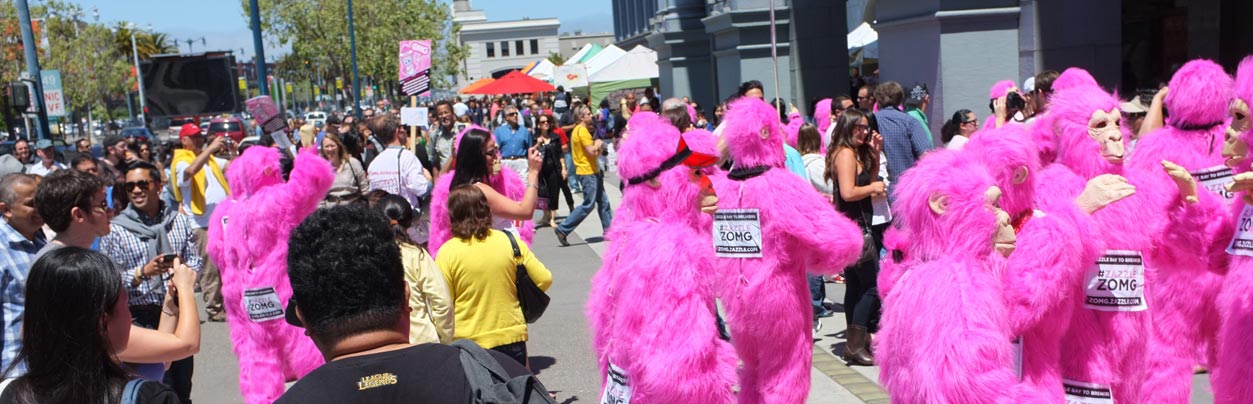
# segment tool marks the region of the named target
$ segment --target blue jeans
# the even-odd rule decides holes
[[[576,168],[573,161],[571,152],[564,152],[564,158],[568,173],[568,184],[570,189],[574,192],[582,192],[581,185],[575,174]]]
[[[826,298],[825,283],[823,277],[820,275],[807,274],[807,280],[811,297],[811,303],[814,317],[816,318],[827,311],[823,304],[823,300]]]
[[[590,213],[595,203],[603,229],[609,229],[613,214],[606,194],[603,187],[603,172],[591,175],[575,175],[583,190],[583,201],[557,226],[556,230],[564,234],[570,234]]]

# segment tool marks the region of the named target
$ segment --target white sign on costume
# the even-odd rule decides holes
[[[599,404],[629,404],[631,395],[631,390],[629,378],[624,370],[611,363],[609,363],[608,374],[604,391]]]
[[[1087,269],[1085,287],[1085,308],[1100,311],[1143,311],[1147,309],[1145,297],[1145,271],[1140,251],[1120,250],[1109,250]]]
[[[1253,256],[1253,205],[1245,204],[1237,221],[1234,235],[1227,249],[1227,253],[1232,255]]]
[[[762,238],[760,214],[758,209],[728,209],[715,212],[713,227],[713,239],[716,255],[723,258],[762,258]]]
[[[1226,166],[1222,165],[1189,172],[1196,180],[1202,186],[1227,200],[1234,199],[1236,193],[1226,191],[1226,186],[1234,182],[1234,172]]]
[[[1110,386],[1091,383],[1080,382],[1063,379],[1063,385],[1065,396],[1065,402],[1068,404],[1113,404],[1114,402]]]
[[[284,311],[280,300],[272,286],[263,288],[251,289],[245,290],[243,296],[243,303],[250,319],[254,322],[263,322],[273,320],[284,317]]]

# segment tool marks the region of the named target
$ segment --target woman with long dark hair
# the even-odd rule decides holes
[[[179,403],[176,393],[158,382],[146,381],[126,369],[116,355],[126,348],[132,326],[127,294],[120,275],[109,258],[99,253],[77,247],[64,247],[50,252],[34,263],[28,277],[22,337],[23,343],[15,363],[25,362],[29,371],[24,375],[7,381],[0,396],[0,403],[121,403],[125,394],[133,395],[138,403]],[[175,271],[192,272],[186,266],[177,261]],[[10,374],[14,365],[5,371]],[[183,293],[194,292],[188,288]]]
[[[550,115],[540,115],[536,122],[536,139],[535,143],[542,157],[542,161],[539,176],[541,196],[546,202],[543,217],[540,224],[555,227],[555,217],[560,195],[564,193],[570,211],[573,211],[574,201],[567,181],[568,173],[563,157],[564,153],[568,148],[568,139],[563,131],[559,128],[554,127],[556,120]]]
[[[961,150],[968,141],[970,136],[978,129],[978,122],[976,116],[972,111],[965,109],[961,109],[954,113],[951,119],[945,122],[941,130],[942,138],[946,148],[952,150]]]
[[[491,133],[479,127],[472,127],[463,131],[454,143],[453,158],[449,160],[432,193],[430,235],[428,248],[437,254],[440,246],[451,237],[447,215],[447,195],[451,189],[465,185],[473,185],[479,188],[486,196],[494,218],[493,228],[508,231],[529,241],[533,235],[531,225],[538,198],[539,174],[542,158],[537,148],[528,149],[528,182],[524,183],[510,170],[502,170],[501,159],[498,147]]]
[[[834,200],[837,209],[862,229],[865,243],[861,260],[845,270],[846,288],[844,304],[848,328],[844,359],[850,364],[873,365],[873,357],[868,349],[868,327],[879,313],[879,302],[877,290],[878,257],[872,230],[873,210],[872,198],[881,197],[886,194],[886,184],[878,178],[879,166],[879,156],[882,146],[882,138],[870,130],[866,114],[850,108],[843,113],[833,134],[832,145],[828,148],[825,179],[834,183]]]
[[[410,311],[410,329],[409,340],[411,344],[434,343],[451,343],[454,335],[454,322],[451,299],[446,281],[429,252],[410,238],[406,230],[412,226],[415,216],[407,200],[397,195],[386,194],[370,202],[371,208],[380,213],[388,220],[401,253],[404,269],[405,278],[410,289],[409,301]]]

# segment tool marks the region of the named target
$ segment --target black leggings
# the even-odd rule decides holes
[[[879,262],[876,258],[852,265],[845,270],[846,290],[844,300],[846,319],[846,325],[857,325],[866,327],[872,332],[876,331],[879,322],[881,302],[877,291],[877,278],[879,270]],[[870,228],[878,251],[883,249],[883,236],[884,232],[890,224],[886,223]]]

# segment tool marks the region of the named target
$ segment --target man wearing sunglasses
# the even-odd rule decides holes
[[[195,272],[201,271],[204,262],[194,240],[196,224],[190,216],[178,212],[178,206],[165,204],[160,197],[163,186],[158,168],[146,162],[136,162],[129,165],[125,174],[125,182],[116,186],[130,201],[129,206],[121,211],[113,218],[109,234],[100,240],[100,251],[114,261],[117,270],[121,272],[127,291],[134,325],[157,330],[167,292],[165,281],[169,279],[174,257],[178,257]],[[189,357],[172,363],[164,380],[187,403],[190,398],[193,358]]]

